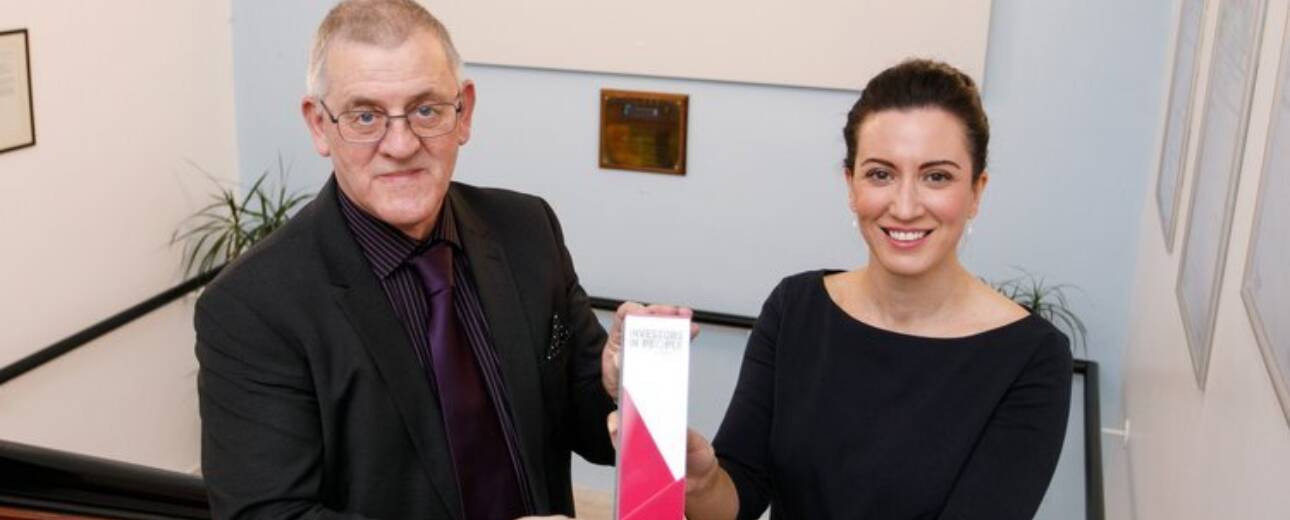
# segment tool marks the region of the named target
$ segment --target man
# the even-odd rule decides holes
[[[310,61],[309,90],[301,108],[318,153],[333,160],[334,177],[291,222],[225,270],[202,294],[196,312],[200,407],[203,421],[203,469],[215,515],[220,518],[400,518],[507,519],[534,514],[573,514],[569,466],[571,450],[594,463],[611,464],[614,457],[605,426],[617,389],[615,351],[590,309],[551,209],[540,198],[451,183],[458,149],[469,140],[476,93],[473,83],[460,77],[460,61],[445,28],[413,0],[351,0],[334,7],[319,27]],[[690,313],[684,309],[628,305],[618,312]],[[620,318],[609,337],[619,338]]]

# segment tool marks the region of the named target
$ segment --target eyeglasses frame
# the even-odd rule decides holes
[[[459,93],[452,102],[427,103],[432,106],[450,106],[454,108],[455,115],[452,126],[442,133],[429,136],[425,136],[418,134],[408,119],[409,115],[407,112],[397,115],[377,111],[386,117],[385,127],[379,136],[372,140],[360,141],[353,140],[345,136],[341,129],[339,122],[339,116],[355,110],[347,110],[335,115],[320,96],[315,98],[324,111],[330,121],[337,126],[337,132],[344,141],[356,144],[367,144],[378,143],[388,135],[390,127],[395,119],[404,119],[409,131],[415,136],[422,140],[434,138],[449,134],[456,129],[463,107],[463,101]]]

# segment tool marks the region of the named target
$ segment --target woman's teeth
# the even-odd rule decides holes
[[[928,234],[928,231],[904,231],[888,230],[887,232],[889,236],[899,241],[913,241],[918,240],[924,237]]]

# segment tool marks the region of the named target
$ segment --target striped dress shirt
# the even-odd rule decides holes
[[[446,196],[437,222],[426,240],[418,242],[362,210],[341,191],[337,190],[340,206],[347,225],[382,285],[398,319],[403,325],[417,358],[429,379],[433,377],[428,336],[429,308],[422,282],[408,260],[438,242],[448,242],[453,248],[454,307],[465,336],[476,358],[503,431],[520,487],[523,503],[528,511],[534,511],[529,482],[522,463],[516,433],[497,353],[494,348],[467,258],[461,243],[450,201]],[[430,389],[436,391],[435,381],[430,380]]]

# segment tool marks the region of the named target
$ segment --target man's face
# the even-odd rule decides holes
[[[421,138],[413,134],[404,119],[391,119],[388,130],[380,141],[368,143],[347,142],[316,98],[306,97],[301,103],[317,152],[332,159],[339,188],[354,202],[367,212],[415,239],[424,239],[435,223],[453,173],[459,147],[468,141],[475,96],[473,84],[468,81],[459,84],[442,45],[430,32],[418,31],[398,46],[388,47],[339,39],[330,43],[323,72],[327,89],[321,100],[336,115],[355,110],[379,112],[399,116],[424,103],[450,103],[460,99],[462,108],[453,131],[436,137]]]

